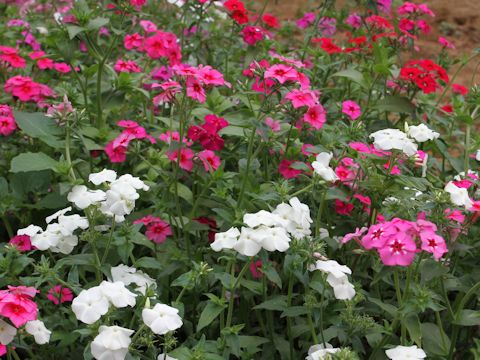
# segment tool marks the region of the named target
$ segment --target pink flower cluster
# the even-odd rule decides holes
[[[14,246],[19,250],[17,251],[24,252],[29,251],[34,249],[33,245],[32,247],[30,236],[26,235],[17,235],[10,239],[9,244]]]
[[[16,130],[17,126],[12,109],[11,110],[10,106],[4,104],[0,104],[0,135],[7,136],[9,135]]]
[[[172,230],[169,224],[163,220],[157,217],[151,216],[153,215],[149,215],[144,217],[133,222],[135,224],[141,224],[145,225],[147,229],[145,233],[146,237],[150,240],[158,244],[163,244],[168,236],[172,235]]]
[[[71,68],[68,64],[61,62],[56,62],[46,56],[46,52],[38,50],[40,51],[35,51],[29,54],[29,56],[32,60],[36,60],[36,64],[38,68],[42,70],[51,69],[64,74],[71,72]]]
[[[131,60],[128,60],[118,59],[114,66],[114,70],[118,73],[122,72],[133,73],[138,73],[142,72],[142,71],[141,67],[137,65],[135,61]]]
[[[36,102],[38,106],[44,106],[44,100],[48,97],[55,97],[55,92],[46,85],[35,82],[29,77],[27,76],[16,75],[16,76],[10,78],[5,82],[4,87],[5,92],[11,94],[18,99],[23,102],[31,101]]]
[[[345,243],[353,239],[358,242],[361,246],[368,250],[373,249],[377,250],[383,263],[388,266],[409,266],[413,261],[416,253],[423,251],[433,254],[433,256],[437,261],[448,251],[445,239],[436,233],[437,227],[435,224],[427,220],[419,219],[415,222],[395,218],[389,221],[373,225],[368,228],[357,229],[355,233],[348,234],[343,238],[342,243]],[[367,231],[365,235],[362,234]]]
[[[214,151],[222,150],[224,146],[224,140],[219,136],[219,131],[229,125],[228,121],[211,113],[205,116],[203,125],[191,125],[187,132],[187,138],[182,139],[182,142],[188,146],[167,152],[167,157],[173,162],[179,162],[179,167],[187,171],[192,171],[194,163],[195,152],[189,148],[195,142],[200,143],[204,150],[198,152],[197,156],[203,165],[205,170],[210,172],[216,170],[220,165],[221,161]],[[169,134],[161,134],[160,139],[170,144],[171,140],[180,141],[179,133],[175,133]]]
[[[168,32],[164,32],[157,29],[156,25],[151,22],[145,21],[141,24],[145,32],[144,36],[140,35],[139,33],[127,34],[124,39],[124,47],[128,50],[135,50],[142,53],[146,53],[151,59],[157,59],[164,58],[168,59],[170,65],[180,64],[182,56],[180,47],[178,44],[177,38],[175,34]]]
[[[26,64],[26,63],[25,59],[20,56],[17,49],[10,47],[0,45],[0,66],[2,61],[3,62],[13,68],[25,68]]]
[[[61,285],[56,285],[48,291],[47,298],[53,302],[56,305],[67,302],[71,302],[73,299],[73,295],[72,291],[68,288]]]
[[[160,88],[162,92],[153,98],[153,103],[157,106],[162,104],[172,102],[177,94],[181,92],[184,87],[186,96],[201,103],[206,102],[206,89],[215,86],[231,85],[226,83],[221,73],[210,66],[199,65],[198,67],[191,66],[187,64],[173,65],[171,68],[172,73],[178,78],[178,82],[173,80],[167,81],[161,84],[151,84],[152,89]]]
[[[156,140],[146,132],[145,128],[141,126],[136,122],[131,120],[121,120],[116,124],[124,129],[121,134],[116,137],[115,139],[108,143],[104,149],[109,158],[112,163],[118,163],[126,161],[126,153],[130,142],[135,139],[148,139],[152,144],[156,143]]]
[[[16,287],[8,286],[8,290],[0,290],[0,315],[10,320],[17,328],[32,320],[36,320],[38,311],[37,304],[32,300],[38,292],[35,288],[31,287],[21,286]]]

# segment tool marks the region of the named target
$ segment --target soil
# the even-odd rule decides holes
[[[441,47],[438,43],[438,37],[442,36],[453,42],[456,47],[456,50],[449,50],[451,55],[460,58],[464,56],[470,56],[473,50],[480,47],[480,0],[424,0],[420,2],[413,0],[416,3],[426,3],[436,15],[433,19],[429,19],[429,23],[432,29],[428,35],[423,35],[421,40],[418,43],[420,47],[420,52],[419,57],[433,57],[440,51]],[[284,20],[295,20],[299,18],[303,12],[313,8],[314,4],[320,0],[313,1],[303,0],[270,0],[267,9]],[[475,84],[480,84],[480,75],[473,76],[480,60],[480,56],[468,64],[458,75],[455,82],[467,86]],[[337,0],[337,7],[344,6],[349,0]],[[454,70],[449,72],[453,74]]]

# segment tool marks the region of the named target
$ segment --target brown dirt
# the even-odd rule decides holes
[[[437,15],[432,19],[428,19],[432,29],[429,35],[424,35],[418,43],[421,49],[420,55],[424,57],[433,57],[439,52],[441,48],[437,41],[439,36],[444,36],[455,44],[456,50],[449,50],[451,55],[457,57],[469,56],[475,48],[480,48],[480,0],[423,0],[432,10]],[[285,20],[296,20],[303,12],[312,8],[312,1],[304,0],[270,0],[267,10],[277,15]],[[472,77],[480,60],[480,56],[468,64],[459,74],[455,82],[468,86],[471,84]],[[337,7],[343,6],[348,1],[344,0],[337,0]],[[475,77],[474,84],[480,84],[480,75]],[[413,2],[419,3],[421,2],[413,0]]]

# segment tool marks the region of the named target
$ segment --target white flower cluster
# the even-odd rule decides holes
[[[136,291],[140,292],[144,296],[147,288],[156,288],[156,284],[155,280],[148,275],[137,269],[133,267],[129,267],[123,264],[111,268],[111,276],[113,282],[122,282],[126,286],[133,284],[137,285]]]
[[[103,325],[99,327],[99,333],[91,344],[91,352],[94,358],[98,360],[122,360],[126,357],[131,340],[130,336],[135,332],[132,330],[116,326],[105,326]]]
[[[178,314],[179,310],[173,307],[163,304],[157,303],[152,309],[144,308],[142,312],[142,320],[155,334],[162,335],[179,328],[183,325],[182,319]]]
[[[145,183],[138,178],[128,174],[123,175],[118,178],[116,172],[112,170],[105,169],[98,173],[93,173],[89,175],[89,181],[98,186],[105,183],[109,184],[107,191],[99,190],[92,190],[83,185],[75,185],[67,197],[69,201],[75,204],[78,208],[83,209],[87,208],[92,205],[98,205],[101,212],[110,217],[114,217],[116,222],[123,222],[126,215],[130,214],[135,205],[135,200],[139,198],[138,190],[142,190],[146,191],[150,189]]]
[[[322,152],[317,155],[315,161],[311,163],[315,173],[319,175],[326,181],[331,182],[338,180],[338,177],[335,172],[330,166],[329,164],[331,160],[333,155],[332,153]]]
[[[334,354],[342,349],[338,348],[333,348],[332,344],[326,343],[325,345],[323,344],[314,345],[309,348],[308,355],[305,360],[317,360],[330,359],[330,354]]]
[[[414,156],[417,152],[417,145],[415,142],[419,143],[424,142],[438,138],[440,134],[430,129],[425,124],[421,124],[416,126],[405,126],[407,132],[404,132],[398,129],[383,129],[370,134],[370,137],[374,139],[374,145],[376,149],[387,151],[394,149],[399,150],[406,154],[408,156]]]
[[[335,298],[341,300],[351,300],[355,295],[355,290],[354,286],[350,283],[348,279],[347,274],[351,274],[351,270],[345,265],[340,265],[337,261],[331,260],[317,260],[315,264],[311,266],[309,270],[312,271],[319,270],[327,274],[327,281],[334,291]]]
[[[42,251],[49,250],[65,254],[70,254],[75,246],[78,244],[78,237],[73,233],[78,229],[86,229],[89,225],[87,219],[76,214],[72,215],[64,215],[73,209],[69,207],[55,213],[52,215],[46,218],[47,227],[44,232],[41,227],[34,225],[30,225],[26,228],[20,229],[17,231],[17,235],[29,235],[33,246]],[[52,223],[53,219],[58,221],[56,223]]]
[[[410,347],[402,346],[398,346],[394,348],[390,349],[385,352],[388,358],[392,360],[403,360],[407,359],[416,360],[420,360],[426,358],[426,353],[420,348],[415,345]]]
[[[450,199],[452,203],[458,206],[463,206],[467,209],[471,208],[473,204],[473,202],[470,198],[468,192],[469,191],[465,188],[457,187],[454,182],[451,181],[446,184],[444,191],[450,194]]]
[[[47,344],[50,339],[51,331],[46,328],[44,324],[41,320],[33,320],[25,323],[25,331],[29,334],[33,336],[36,343],[40,345]],[[17,333],[17,329],[13,326],[4,321],[5,320],[0,319],[0,344],[5,345],[10,344],[13,340]]]
[[[234,249],[239,253],[246,256],[255,256],[263,248],[268,251],[276,251],[285,252],[289,247],[292,235],[295,238],[302,238],[311,234],[310,225],[312,222],[308,206],[300,202],[295,196],[289,202],[289,204],[283,203],[279,204],[273,212],[262,210],[256,213],[248,214],[244,215],[243,222],[249,227],[242,227],[240,232],[237,228],[230,228],[228,231],[215,234],[215,241],[211,244],[211,248],[215,251],[220,251],[224,249]]]
[[[115,282],[104,281],[99,285],[86,290],[82,290],[78,296],[72,301],[72,309],[77,319],[87,324],[92,324],[99,320],[104,315],[108,312],[110,305],[112,305],[116,308],[122,308],[128,306],[132,307],[135,306],[137,295],[128,290],[123,283],[119,281]]]

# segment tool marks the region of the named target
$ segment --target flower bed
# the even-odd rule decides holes
[[[474,131],[480,105],[478,87],[454,82],[460,70],[478,55],[457,61],[448,55],[453,45],[447,38],[439,38],[438,57],[420,58],[417,40],[430,30],[428,20],[435,15],[425,4],[359,1],[358,7],[335,11],[334,1],[324,1],[294,23],[283,23],[260,6],[235,0],[112,1],[16,1],[1,2],[0,73],[3,89],[0,95],[0,210],[3,242],[0,248],[0,354],[10,359],[302,359],[451,359],[480,357],[478,296],[480,277],[474,270],[478,265],[477,217],[480,211],[478,138]],[[449,69],[456,64],[459,70],[449,76]]]

